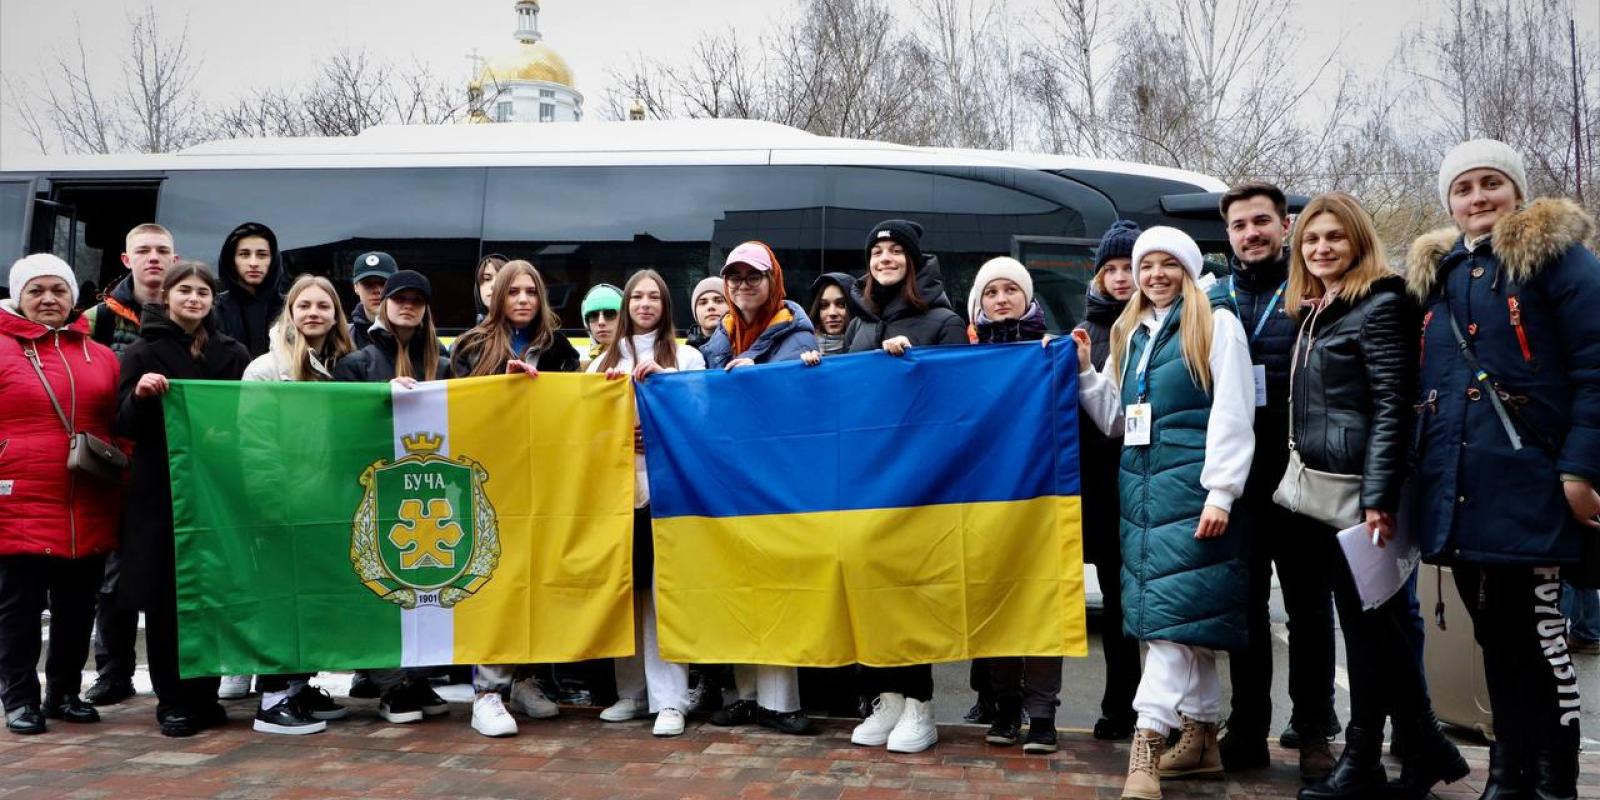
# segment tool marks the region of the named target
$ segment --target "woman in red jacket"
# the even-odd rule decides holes
[[[88,654],[96,597],[107,553],[115,548],[121,509],[121,481],[106,482],[68,469],[69,443],[73,432],[86,432],[109,443],[116,411],[118,362],[110,349],[90,339],[86,321],[74,311],[79,287],[69,265],[51,254],[36,254],[16,261],[9,274],[10,299],[0,302],[0,407],[0,699],[4,702],[7,730],[18,735],[45,733],[46,717],[71,722],[96,722],[99,714],[79,698],[81,671]],[[42,697],[36,669],[41,649],[40,615],[47,606],[51,613],[50,645],[45,670],[49,684]]]

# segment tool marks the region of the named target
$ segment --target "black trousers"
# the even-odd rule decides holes
[[[902,694],[909,698],[925,702],[930,701],[933,695],[932,664],[922,664],[898,667],[861,667],[860,678],[872,697],[885,692]]]
[[[1486,681],[1491,703],[1497,742],[1519,751],[1517,758],[1546,749],[1575,753],[1579,743],[1580,701],[1576,670],[1565,643],[1566,623],[1560,611],[1561,583],[1559,569],[1508,565],[1460,565],[1453,566],[1453,577],[1474,626],[1475,637],[1483,651]]]
[[[1228,729],[1250,738],[1265,737],[1271,722],[1271,690],[1273,679],[1272,639],[1269,612],[1272,570],[1275,564],[1288,619],[1289,643],[1289,694],[1292,705],[1291,725],[1302,734],[1320,736],[1333,711],[1335,656],[1330,562],[1344,559],[1333,537],[1325,535],[1325,528],[1274,503],[1269,494],[1251,491],[1241,498],[1244,514],[1241,522],[1248,526],[1250,554],[1249,572],[1250,588],[1247,616],[1249,641],[1247,649],[1230,657],[1232,706]]]
[[[120,572],[120,559],[114,552],[105,561],[104,580],[99,590],[94,620],[94,656],[97,674],[103,679],[131,683],[136,665],[136,651],[138,612],[120,608],[115,597],[115,585]]]
[[[1121,573],[1122,563],[1119,548],[1109,548],[1110,552],[1104,554],[1095,564],[1103,601],[1100,632],[1102,643],[1106,679],[1101,702],[1102,717],[1114,720],[1132,720],[1136,716],[1131,706],[1142,675],[1142,662],[1138,640],[1127,635],[1124,630],[1121,591]]]
[[[1413,652],[1412,636],[1414,615],[1411,595],[1404,587],[1382,605],[1371,610],[1363,610],[1356,584],[1346,558],[1333,559],[1329,566],[1333,579],[1333,593],[1344,638],[1351,697],[1351,723],[1369,731],[1382,731],[1386,716],[1393,716],[1397,730],[1405,730],[1416,724],[1432,708],[1421,664]],[[1328,527],[1324,534],[1332,538],[1337,533]]]
[[[180,712],[193,715],[216,703],[220,680],[217,676],[186,679],[179,678],[178,629],[175,596],[169,589],[155,606],[144,610],[146,627],[146,650],[152,684],[157,697],[157,719],[164,719],[169,713]]]
[[[39,706],[42,699],[37,670],[42,645],[41,612],[50,610],[50,639],[45,670],[51,693],[77,695],[81,687],[82,670],[87,659],[96,597],[104,569],[104,556],[73,559],[39,555],[0,556],[0,697],[7,711],[30,705]]]

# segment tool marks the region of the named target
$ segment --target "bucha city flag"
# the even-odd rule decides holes
[[[556,662],[629,655],[633,650],[632,593],[633,398],[628,383],[591,376],[546,374],[421,383],[412,390],[386,384],[174,382],[164,401],[173,493],[181,674],[266,674],[447,664]]]
[[[1036,344],[914,348],[898,359],[880,352],[827,358],[813,368],[794,362],[719,371],[654,375],[638,387],[652,499],[658,639],[665,660],[812,666],[859,664],[890,666],[994,656],[1086,655],[1079,496],[1077,358],[1071,339],[1045,349]]]

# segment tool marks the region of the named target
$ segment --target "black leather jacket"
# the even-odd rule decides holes
[[[1294,351],[1292,406],[1294,446],[1308,468],[1342,474],[1362,475],[1361,507],[1396,512],[1406,472],[1413,411],[1410,404],[1416,375],[1419,317],[1399,275],[1377,280],[1368,295],[1353,304],[1338,298],[1321,310],[1302,309],[1300,320],[1304,327]]]

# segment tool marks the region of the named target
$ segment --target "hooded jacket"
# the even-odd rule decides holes
[[[1295,448],[1309,469],[1362,477],[1361,508],[1398,512],[1408,457],[1417,347],[1415,307],[1406,294],[1404,280],[1396,275],[1378,279],[1367,296],[1354,303],[1337,296],[1322,310],[1302,309],[1303,329],[1295,353],[1291,407]]]
[[[370,340],[369,344],[340,359],[333,369],[334,380],[344,382],[379,382],[391,380],[396,377],[395,364],[399,346],[397,338],[379,322],[371,324],[368,333]],[[450,377],[448,350],[436,340],[433,344],[439,351],[438,367],[434,378],[440,380]],[[420,337],[413,337],[408,344],[412,364],[420,364],[425,344]]]
[[[815,331],[819,352],[825,356],[841,354],[845,352],[848,345],[849,322],[860,317],[861,311],[852,292],[856,279],[847,273],[837,272],[824,273],[816,279],[810,287],[813,299],[812,312],[818,311],[818,304],[824,290],[831,285],[839,288],[844,297],[848,313],[846,324],[846,331],[836,335],[830,335],[822,332],[820,316],[815,313],[810,315],[818,318],[814,321]]]
[[[221,331],[244,345],[253,358],[267,353],[270,347],[269,330],[281,312],[285,301],[285,277],[278,242],[271,229],[259,223],[248,222],[240,225],[226,237],[216,264],[220,291],[213,314]],[[262,237],[268,242],[271,254],[268,270],[261,283],[253,292],[244,286],[238,274],[234,256],[238,242],[245,237]]]
[[[1117,480],[1123,437],[1108,437],[1088,417],[1080,416],[1080,473],[1082,481],[1083,531],[1084,558],[1094,564],[1120,564],[1119,537],[1119,502],[1117,496]],[[1091,281],[1086,293],[1086,310],[1084,319],[1076,327],[1089,333],[1091,340],[1091,361],[1096,370],[1102,369],[1109,355],[1111,327],[1128,303],[1101,293]]]
[[[0,403],[0,555],[43,555],[74,559],[115,550],[122,509],[122,487],[73,473],[66,467],[70,438],[26,352],[34,351],[53,395],[76,429],[110,442],[115,418],[119,370],[116,357],[108,347],[90,340],[88,322],[80,315],[61,328],[53,329],[23,317],[12,299],[0,303],[0,394],[6,399]]]
[[[125,275],[102,297],[102,301],[85,312],[89,334],[93,340],[110,348],[118,356],[140,338],[139,334],[140,305],[133,291],[133,279],[131,275]]]
[[[354,348],[358,351],[373,342],[368,332],[373,324],[366,311],[365,305],[358,300],[349,315],[349,331]]]
[[[748,358],[759,364],[794,360],[798,360],[802,353],[818,348],[814,333],[814,326],[801,307],[793,301],[785,301],[785,306],[794,319],[772,324],[762,331],[748,350],[738,354],[732,353],[732,342],[725,328],[719,325],[707,343],[700,348],[708,369],[719,369],[735,358]]]
[[[849,294],[852,303],[860,312],[847,329],[847,352],[865,352],[880,349],[884,340],[904,335],[916,346],[968,343],[964,323],[953,307],[945,291],[938,259],[933,255],[925,255],[915,274],[918,290],[928,305],[927,310],[922,311],[909,304],[899,291],[895,291],[877,314],[869,310],[863,296],[866,283],[865,277],[852,283]],[[897,290],[898,286],[885,288]]]
[[[1600,260],[1582,244],[1595,236],[1595,221],[1571,200],[1540,199],[1496,222],[1488,239],[1471,248],[1453,227],[1422,236],[1414,243],[1407,261],[1407,286],[1423,311],[1414,460],[1420,542],[1424,557],[1437,563],[1576,564],[1581,536],[1595,536],[1572,519],[1561,484],[1564,473],[1600,482],[1600,312]],[[1517,449],[1459,349],[1449,320],[1453,317],[1483,368],[1500,392],[1524,447]]]
[[[149,609],[174,590],[173,510],[162,397],[135,398],[134,390],[143,374],[156,373],[175,379],[239,380],[251,358],[240,343],[218,330],[213,315],[203,322],[209,336],[198,361],[189,353],[194,338],[166,316],[163,307],[151,303],[142,310],[141,340],[122,353],[116,431],[134,441],[120,551],[121,571],[117,586],[118,603],[124,608]],[[231,431],[233,426],[223,423],[222,428]]]

